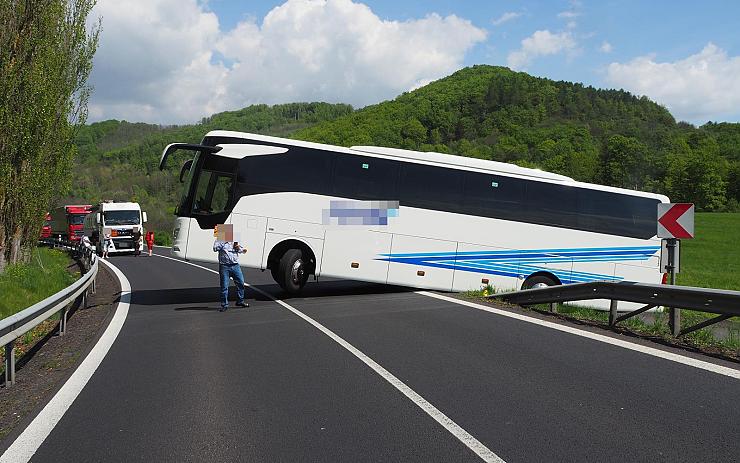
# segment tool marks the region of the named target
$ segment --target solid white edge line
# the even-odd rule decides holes
[[[11,463],[28,462],[51,432],[80,393],[99,366],[117,337],[126,319],[128,313],[131,290],[130,283],[120,270],[108,262],[101,259],[100,262],[108,266],[114,273],[119,280],[121,287],[120,299],[115,313],[110,323],[96,344],[65,383],[49,402],[3,454],[0,458],[0,463]]]
[[[364,363],[409,399],[483,460],[487,462],[504,463],[506,462],[433,405],[391,373],[361,351],[346,341],[335,333],[318,322],[285,302],[254,286],[245,283],[245,285],[282,306],[316,328]],[[186,261],[162,255],[156,256],[190,265],[217,274],[217,271]]]
[[[480,304],[426,291],[415,291],[418,294],[434,298],[503,316],[591,339],[664,359],[737,379],[740,379],[740,370],[734,369],[651,347],[645,346],[568,326],[562,325],[528,316],[498,309]]]

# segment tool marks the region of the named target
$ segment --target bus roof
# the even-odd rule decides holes
[[[237,138],[247,141],[252,140],[268,143],[317,149],[355,155],[368,155],[407,160],[435,165],[440,165],[459,168],[467,170],[486,171],[521,177],[527,177],[571,185],[577,187],[657,199],[663,202],[669,202],[668,198],[664,195],[577,181],[570,177],[536,169],[521,167],[513,164],[449,154],[434,152],[423,152],[394,148],[367,146],[355,146],[348,148],[333,145],[234,131],[216,130],[207,133],[205,137],[226,137]]]
[[[555,181],[568,182],[574,181],[571,177],[535,169],[521,167],[513,164],[434,152],[424,152],[393,148],[369,146],[355,146],[348,148],[332,145],[247,133],[231,131],[216,130],[208,133],[205,137],[228,137],[294,146],[311,148],[357,155],[379,155],[383,157],[418,161],[424,163],[440,164],[450,166],[483,170],[508,174],[546,179]]]
[[[500,162],[489,160],[435,152],[423,152],[394,148],[367,146],[353,146],[349,149],[362,153],[381,154],[387,156],[435,163],[463,167],[468,167],[496,172],[548,179],[560,181],[574,181],[572,178],[562,175],[536,169],[521,167],[514,164]]]

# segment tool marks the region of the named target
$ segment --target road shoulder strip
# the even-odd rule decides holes
[[[462,300],[452,297],[427,291],[419,291],[415,293],[460,305],[538,325],[563,332],[587,338],[653,356],[737,379],[740,379],[740,370],[735,369],[651,347],[576,328],[516,313],[503,310],[469,301]]]

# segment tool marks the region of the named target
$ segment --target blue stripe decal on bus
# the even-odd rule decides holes
[[[599,262],[645,261],[659,252],[660,246],[637,246],[634,247],[584,248],[562,248],[548,249],[481,251],[418,253],[400,253],[382,254],[376,260],[431,267],[511,277],[524,277],[540,271],[546,271],[558,277],[563,284],[596,281],[620,281],[624,279],[620,276],[552,268],[536,264],[545,264]]]

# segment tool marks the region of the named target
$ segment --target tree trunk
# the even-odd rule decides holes
[[[4,224],[0,220],[0,274],[2,274],[5,269],[6,265],[6,244]]]
[[[22,234],[20,228],[16,228],[16,230],[13,235],[10,241],[9,248],[9,263],[13,264],[17,263],[21,260],[22,256],[21,252],[22,238]]]

